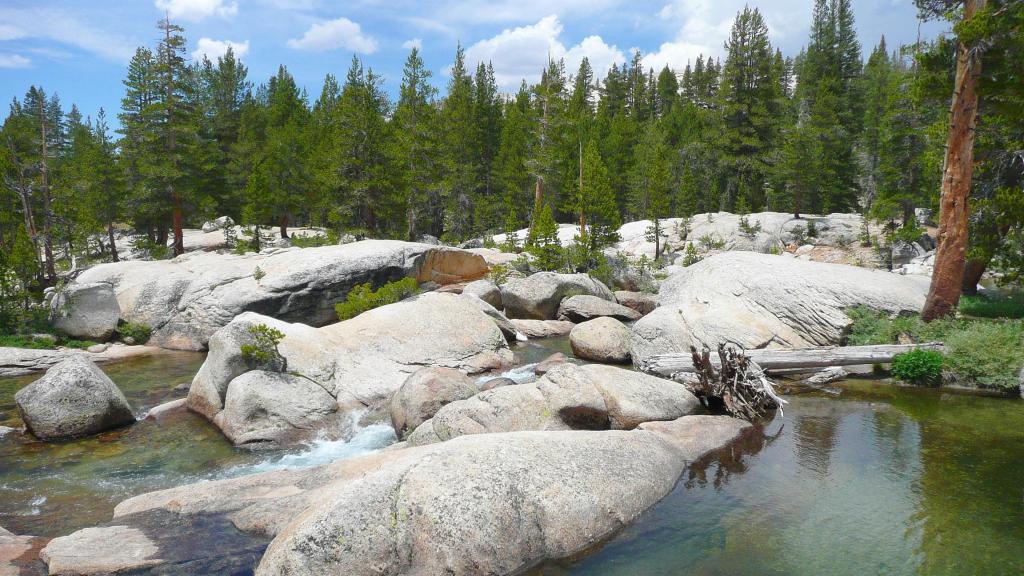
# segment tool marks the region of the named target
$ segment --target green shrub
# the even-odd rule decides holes
[[[366,283],[355,287],[349,292],[345,302],[337,304],[335,307],[339,320],[345,320],[353,318],[366,311],[385,305],[395,303],[416,293],[418,286],[416,279],[412,278],[404,278],[398,281],[387,283],[374,292],[370,283]]]
[[[127,322],[119,327],[118,330],[123,340],[127,338],[132,338],[136,344],[145,344],[149,339],[152,332],[151,328],[147,324],[132,322]]]
[[[744,215],[739,218],[738,228],[741,234],[752,239],[757,236],[757,234],[761,232],[762,228],[761,223],[757,222],[753,225],[749,223],[748,216]]]
[[[293,246],[301,248],[308,248],[334,245],[338,244],[338,234],[332,230],[330,230],[325,233],[307,234],[303,233],[295,234],[293,233],[290,238]]]
[[[1024,318],[1024,291],[1017,291],[988,296],[984,295],[968,296],[962,296],[959,308],[962,314],[969,316],[989,318],[1008,318],[1019,319]]]
[[[706,251],[723,249],[725,245],[724,240],[716,236],[705,234],[698,239],[698,244]]]
[[[936,385],[941,382],[943,363],[943,356],[940,352],[933,350],[916,349],[905,353],[896,355],[893,359],[891,371],[894,376],[903,381],[915,384]]]
[[[1018,374],[1024,363],[1024,320],[946,319],[925,323],[917,316],[889,318],[886,314],[861,307],[845,311],[854,320],[846,341],[851,345],[889,344],[898,342],[902,334],[915,342],[939,341],[945,343],[946,351],[944,358],[945,375],[952,381],[967,385],[1006,389],[1013,389],[1019,385]]]
[[[509,267],[499,264],[495,264],[490,266],[488,277],[494,284],[500,286],[506,283],[512,271]]]
[[[81,349],[86,349],[98,343],[94,341],[84,340],[68,339],[64,339],[60,341],[60,345],[68,348]]]
[[[279,351],[277,347],[285,335],[280,331],[263,324],[250,326],[249,331],[254,339],[254,343],[241,345],[240,350],[244,359],[252,366],[262,369],[283,372],[287,370],[287,361]]]
[[[688,243],[684,254],[682,266],[687,267],[700,261],[701,258],[696,249],[695,245],[692,243]]]
[[[1024,365],[1024,322],[1019,321],[997,322],[975,321],[967,324],[961,329],[948,334],[945,340],[948,351],[946,357],[946,366],[956,379],[963,380],[967,383],[986,387],[1012,389],[1019,386],[1018,373]]]
[[[266,276],[266,272],[260,267],[256,266],[253,272],[253,277],[258,285],[262,279]]]
[[[807,225],[806,232],[806,236],[809,238],[817,238],[819,235],[819,231],[816,222],[813,220],[809,220]]]

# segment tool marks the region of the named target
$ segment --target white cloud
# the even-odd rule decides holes
[[[79,48],[88,52],[119,62],[126,62],[132,55],[140,43],[138,39],[128,38],[118,33],[93,27],[83,18],[65,10],[34,8],[8,8],[0,7],[0,22],[5,22],[0,29],[8,37],[0,39],[32,38],[43,39]]]
[[[26,32],[15,26],[7,24],[0,24],[0,41],[13,40],[27,36]]]
[[[31,60],[23,56],[16,54],[0,54],[0,69],[19,69],[31,67]]]
[[[422,38],[414,38],[403,42],[402,47],[408,50],[415,48],[418,50],[422,50]]]
[[[504,30],[496,36],[478,42],[466,49],[467,65],[474,66],[479,62],[491,62],[494,67],[496,80],[500,88],[506,91],[513,91],[524,78],[529,82],[537,82],[549,58],[565,60],[567,72],[573,74],[584,57],[588,58],[596,76],[603,77],[612,64],[625,62],[625,55],[615,46],[609,45],[599,36],[589,36],[580,43],[567,48],[560,39],[563,28],[556,15],[542,17],[536,24]]]
[[[369,54],[375,52],[377,48],[377,41],[369,36],[363,34],[360,25],[346,18],[339,18],[330,21],[315,23],[307,30],[301,39],[289,39],[287,45],[295,49],[314,51],[322,51],[343,48],[362,53]]]
[[[237,1],[215,0],[155,0],[154,4],[160,11],[165,11],[170,18],[196,22],[203,20],[208,17],[216,15],[222,17],[234,16],[238,11],[238,5]]]
[[[247,40],[243,42],[236,42],[228,40],[219,40],[203,37],[198,40],[196,50],[192,52],[192,57],[194,61],[201,61],[204,56],[212,62],[216,62],[218,58],[223,56],[231,48],[236,59],[241,59],[248,53],[251,43]]]

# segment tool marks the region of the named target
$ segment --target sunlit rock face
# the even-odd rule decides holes
[[[654,354],[689,351],[690,344],[716,347],[719,343],[732,342],[745,348],[796,347],[838,344],[852,321],[844,311],[857,305],[893,313],[919,312],[924,303],[929,281],[926,277],[900,275],[852,266],[805,261],[789,257],[747,252],[726,252],[715,255],[675,273],[662,283],[658,308],[634,324],[630,346],[633,362],[639,364]]]
[[[351,428],[353,411],[382,409],[410,375],[425,366],[445,367],[470,375],[510,366],[513,358],[507,339],[493,319],[468,298],[457,294],[426,293],[400,302],[376,308],[349,320],[320,328],[285,322],[253,313],[244,313],[212,336],[208,357],[193,380],[188,397],[188,407],[213,421],[236,445],[273,446],[304,441],[317,434],[344,438]],[[263,324],[285,334],[277,349],[287,363],[269,368],[255,365],[244,357],[240,347],[254,342],[250,328]]]
[[[98,265],[82,273],[71,286],[105,284],[113,290],[120,313],[120,320],[146,324],[154,330],[150,344],[172,349],[203,350],[214,332],[243,312],[252,311],[283,320],[318,326],[336,321],[334,304],[342,300],[354,286],[368,282],[377,285],[407,277],[444,284],[480,278],[487,272],[487,265],[482,256],[459,249],[389,240],[369,240],[342,245],[300,249],[279,249],[244,255],[195,252],[171,260],[122,262]],[[71,310],[66,322],[75,322],[76,316],[94,313],[87,305]]]

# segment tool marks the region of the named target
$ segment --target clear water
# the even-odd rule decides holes
[[[575,562],[565,562],[541,568],[543,574],[631,575],[897,575],[1024,574],[1024,401],[960,395],[933,390],[897,388],[870,382],[849,382],[840,397],[792,396],[784,419],[765,424],[765,436],[743,441],[687,472],[673,493],[603,546]]]
[[[640,576],[703,575],[1024,574],[1024,401],[971,396],[932,390],[899,388],[871,382],[847,382],[840,396],[808,394],[790,396],[785,419],[764,423],[765,436],[754,435],[692,467],[669,496],[605,544],[576,559],[540,567],[537,573]],[[234,449],[210,423],[188,412],[87,438],[61,443],[40,443],[14,432],[0,437],[0,525],[17,533],[54,536],[109,520],[115,503],[140,493],[204,479],[233,476],[284,467],[310,466],[374,451],[395,441],[389,425],[366,425],[350,442],[321,442],[280,453],[254,453]],[[185,395],[173,386],[190,380],[204,358],[201,354],[181,353],[104,366],[140,414],[154,405]],[[571,354],[565,337],[516,345],[516,358],[519,365],[533,364],[558,351]],[[20,426],[13,405],[13,392],[36,377],[0,380],[0,425]]]
[[[53,443],[38,442],[28,435],[10,432],[0,437],[0,525],[14,533],[53,537],[110,520],[115,504],[137,494],[207,479],[235,476],[279,468],[312,466],[377,450],[396,440],[390,425],[371,425],[358,430],[350,442],[322,441],[276,453],[255,453],[234,448],[212,424],[190,412],[180,411],[159,420],[144,419],[129,427],[109,431],[93,437]],[[120,387],[139,416],[160,403],[183,397],[187,392],[173,389],[179,384],[190,381],[206,356],[198,353],[174,353],[107,365],[102,368]],[[40,376],[0,379],[0,425],[21,428],[13,400],[14,393]]]

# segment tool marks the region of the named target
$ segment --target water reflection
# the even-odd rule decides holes
[[[999,399],[955,396],[932,390],[904,390],[868,384],[846,388],[841,398],[798,395],[787,408],[785,428],[777,420],[764,426],[769,435],[749,435],[690,469],[674,492],[605,545],[583,559],[542,567],[543,574],[652,575],[701,575],[1024,574],[1024,495],[1019,480],[1024,470],[1024,403]]]

